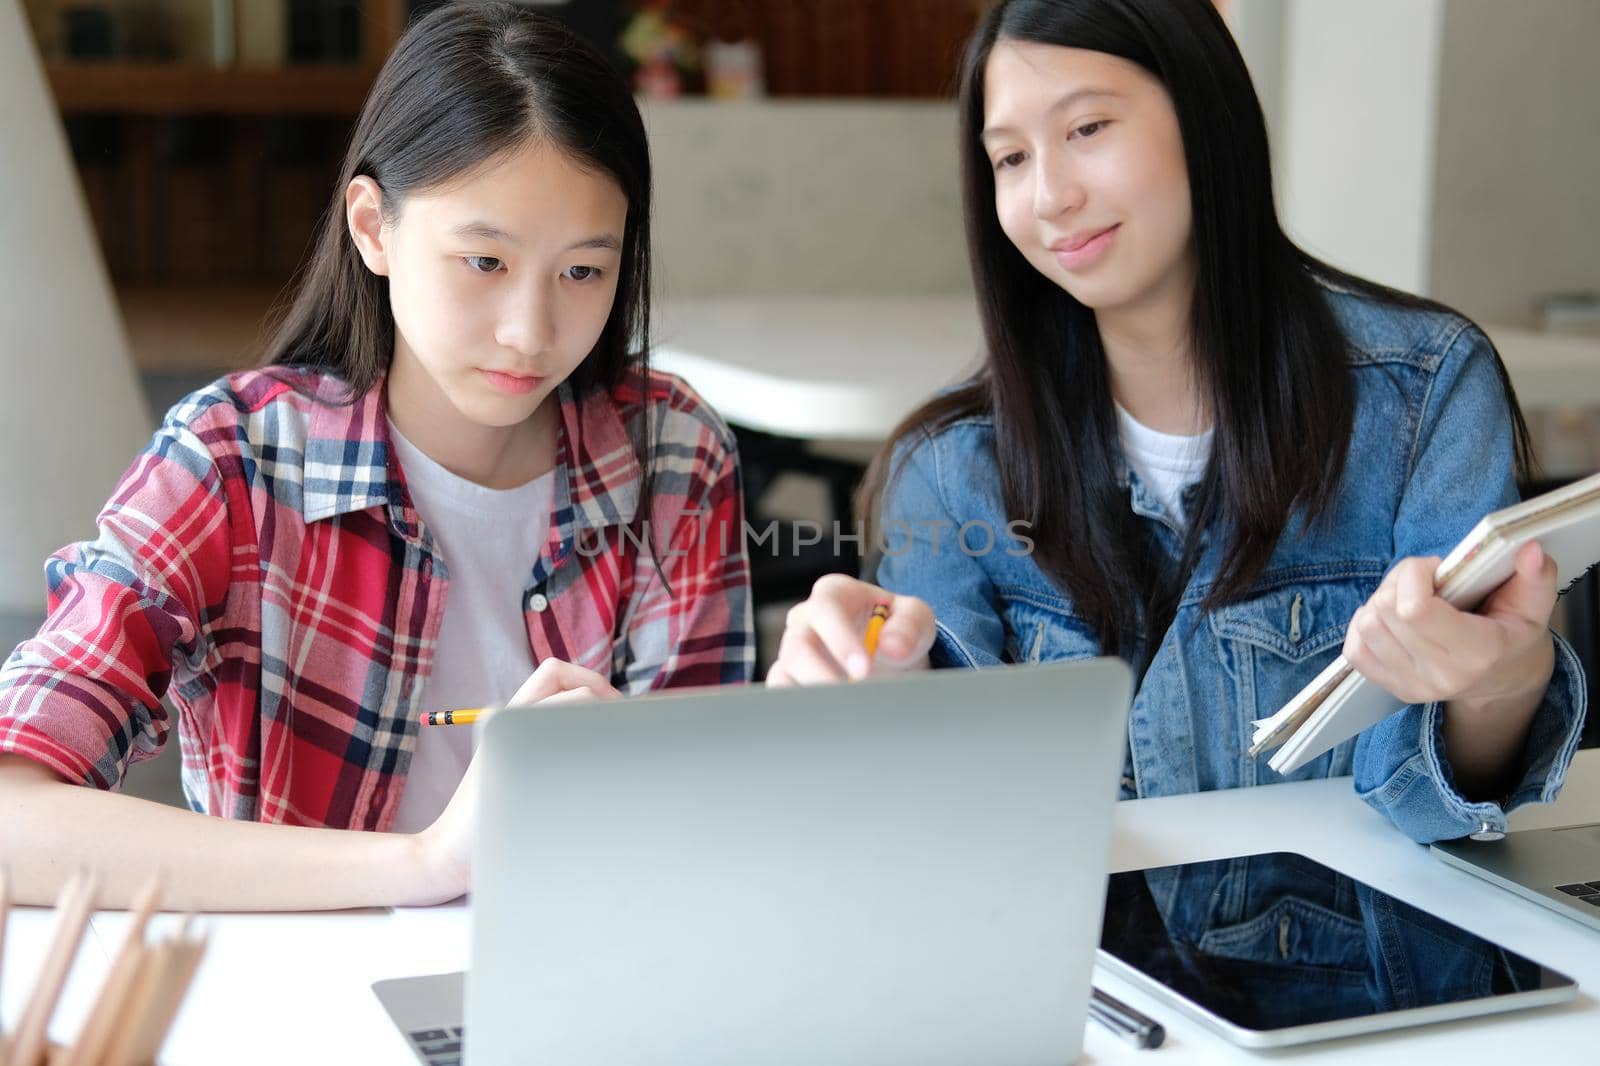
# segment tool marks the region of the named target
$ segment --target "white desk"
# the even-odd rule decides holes
[[[808,440],[880,441],[911,410],[943,387],[965,378],[979,363],[981,332],[972,298],[964,295],[903,298],[832,299],[828,298],[738,299],[663,302],[654,332],[654,365],[684,377],[728,422],[769,433]]]
[[[1353,797],[1348,778],[1124,803],[1116,809],[1112,862],[1116,870],[1282,849],[1301,851],[1578,979],[1583,990],[1577,1002],[1559,1007],[1307,1047],[1295,1053],[1296,1062],[1505,1064],[1525,1061],[1536,1048],[1538,1062],[1591,1061],[1600,1023],[1600,934],[1436,861]],[[170,1066],[324,1063],[410,1066],[412,1055],[369,989],[380,978],[464,969],[468,961],[468,907],[459,904],[424,910],[311,915],[220,916],[207,919],[213,945],[162,1060]],[[1091,1022],[1082,1063],[1121,1061],[1157,1066],[1238,1061],[1252,1057],[1105,974],[1096,981],[1167,1025],[1168,1044],[1157,1052],[1134,1052]],[[55,1030],[58,1039],[71,1035],[87,1008],[87,996],[120,940],[125,914],[100,914]],[[1600,750],[1581,753],[1560,804],[1514,816],[1515,826],[1600,820]],[[24,910],[16,921],[5,990],[8,1020],[20,1009],[21,977],[45,951],[46,913]]]
[[[662,302],[654,337],[656,366],[685,377],[729,422],[769,433],[809,440],[883,440],[898,421],[940,388],[965,378],[978,364],[983,342],[973,297],[963,294],[912,298],[738,298]],[[1486,328],[1505,361],[1525,408],[1600,407],[1600,340],[1493,326]]]
[[[1521,405],[1526,409],[1592,408],[1600,405],[1600,338],[1546,332],[1489,325],[1483,328],[1499,351],[1509,371]]]

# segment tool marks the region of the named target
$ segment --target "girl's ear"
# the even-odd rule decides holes
[[[388,276],[388,268],[382,210],[382,190],[372,178],[362,175],[354,178],[345,189],[345,204],[347,225],[359,253],[368,269],[375,275]]]

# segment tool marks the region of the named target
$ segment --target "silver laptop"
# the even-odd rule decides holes
[[[486,726],[474,884],[473,962],[465,987],[465,1047],[468,1066],[521,1063],[600,1064],[991,1064],[1071,1062],[1080,1050],[1108,867],[1110,823],[1122,759],[1131,677],[1120,660],[937,673],[847,685],[781,690],[747,687],[501,713]],[[449,1062],[461,1045],[451,1020],[434,1014],[424,1029]],[[377,989],[404,1031],[409,1020],[394,1010],[398,981]]]
[[[1600,929],[1600,823],[1566,827],[1515,831],[1496,841],[1460,840],[1433,844],[1432,850],[1441,859],[1544,906],[1550,907],[1593,928]]]

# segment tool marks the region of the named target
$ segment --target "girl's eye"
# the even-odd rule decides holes
[[[499,270],[502,264],[501,260],[495,257],[483,256],[465,256],[464,261],[474,271],[486,274],[491,274]]]
[[[1015,152],[1002,157],[994,164],[995,169],[997,170],[1020,165],[1025,155],[1021,152]]]
[[[1107,120],[1098,120],[1093,122],[1088,123],[1073,130],[1069,137],[1087,138],[1093,136],[1102,130],[1107,124]]]
[[[602,271],[597,267],[578,265],[567,269],[563,274],[571,280],[580,282],[591,280],[599,277]]]

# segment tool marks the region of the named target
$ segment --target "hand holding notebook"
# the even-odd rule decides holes
[[[1517,551],[1535,540],[1556,564],[1558,588],[1565,588],[1600,560],[1600,474],[1489,514],[1438,565],[1434,579],[1438,595],[1457,608],[1473,611],[1513,573]],[[1252,756],[1282,745],[1268,763],[1274,770],[1286,774],[1400,709],[1402,701],[1360,676],[1342,654],[1273,716],[1256,721]]]

